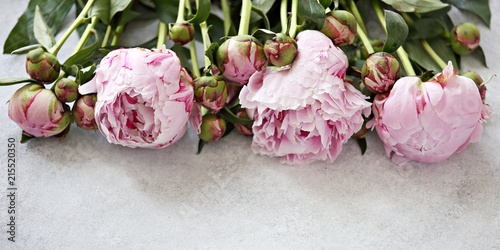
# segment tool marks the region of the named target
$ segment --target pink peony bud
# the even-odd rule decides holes
[[[252,125],[234,124],[235,129],[240,133],[246,136],[250,136],[253,135],[252,129]],[[250,118],[246,110],[247,109],[241,109],[235,114],[237,118],[243,119],[250,120]]]
[[[348,45],[353,43],[357,32],[357,23],[355,18],[350,12],[342,10],[335,10],[327,13],[325,21],[321,31],[323,33],[331,39],[332,39],[335,45],[340,46]]]
[[[218,49],[216,55],[217,66],[222,71],[224,76],[229,80],[243,85],[247,83],[250,76],[256,72],[261,70],[267,63],[266,57],[262,46],[258,40],[251,36],[247,35],[238,35],[230,38],[223,43],[221,45]]]
[[[26,63],[26,70],[30,77],[44,84],[48,84],[53,82],[58,78],[60,71],[60,64],[55,56],[45,51],[41,47],[36,49],[32,50],[27,54]]]
[[[391,91],[387,96],[379,96],[375,99],[373,108],[374,120],[370,121],[369,127],[375,127],[379,136],[384,143],[387,156],[397,163],[403,163],[409,160],[429,163],[441,161],[462,150],[470,143],[478,141],[482,133],[481,116],[483,105],[478,89],[473,81],[466,77],[456,75],[453,67],[450,62],[441,74],[427,82],[423,82],[417,77],[405,77],[398,80]]]
[[[193,25],[190,23],[176,23],[174,24],[170,24],[169,27],[169,36],[171,40],[175,43],[180,45],[184,45],[188,43],[193,40],[195,31]]]
[[[55,83],[54,90],[55,95],[63,102],[71,102],[75,101],[78,97],[79,96],[78,89],[79,85],[73,80],[68,78],[62,78]]]
[[[384,93],[390,90],[398,78],[399,79],[401,75],[400,65],[396,58],[390,54],[385,52],[378,52],[371,55],[365,62],[362,68],[361,78],[365,86],[371,91],[375,93]]]
[[[226,124],[225,120],[218,116],[214,114],[207,114],[203,116],[201,126],[201,131],[199,134],[199,138],[204,141],[209,142],[213,142],[219,140],[224,135],[226,128]]]
[[[11,98],[9,102],[8,113],[9,117],[20,126],[24,133],[30,136],[37,137],[49,137],[62,133],[69,125],[71,120],[69,108],[64,104],[60,102],[51,90],[45,89],[41,84],[27,84],[16,91]]]
[[[282,67],[280,66],[285,66],[291,64],[295,58],[297,53],[297,45],[294,39],[287,35],[281,33],[277,33],[276,36],[269,40],[267,40],[264,46],[264,51],[267,58],[272,65]]]
[[[319,160],[333,162],[341,151],[343,144],[356,132],[363,126],[363,115],[368,116],[370,112],[370,104],[363,95],[350,84],[344,84],[348,60],[342,50],[335,46],[329,38],[319,31],[307,30],[297,34],[298,53],[290,68],[286,69],[269,67],[252,75],[249,82],[240,92],[241,107],[249,109],[249,114],[254,121],[252,128],[254,134],[252,144],[253,151],[257,153],[279,157],[282,162],[293,164],[307,163]]]
[[[81,94],[97,93],[97,102],[95,106],[95,119],[101,133],[112,143],[130,147],[161,148],[171,145],[182,137],[186,131],[186,127],[193,105],[193,93],[192,80],[188,73],[181,65],[179,59],[173,51],[167,49],[151,50],[137,48],[112,50],[100,63],[95,76],[91,81],[81,86],[79,90]]]
[[[475,50],[479,46],[480,40],[480,34],[479,30],[475,25],[471,23],[465,22],[454,27],[452,31],[450,38],[452,48],[454,52],[460,55],[464,55],[469,54]]]
[[[225,81],[221,75],[216,75],[214,76],[203,76],[195,80],[194,85],[194,94],[197,102],[209,109],[213,112],[216,112],[223,108],[226,102],[228,95],[228,90]]]
[[[95,112],[95,107],[97,100],[97,94],[89,94],[80,97],[75,103],[72,109],[72,113],[73,119],[78,127],[88,130],[95,130],[98,128],[96,123],[94,114]]]

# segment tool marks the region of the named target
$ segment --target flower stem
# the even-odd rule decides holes
[[[401,45],[396,51],[397,54],[405,71],[407,76],[412,76],[416,75],[415,70],[414,70],[410,60],[407,53]],[[387,35],[387,27],[382,9],[379,4],[378,0],[372,0],[373,7],[376,14],[382,26],[386,33]]]
[[[204,51],[208,50],[208,47],[209,49],[211,43],[210,38],[208,33],[208,29],[206,21],[205,21],[201,23],[200,24],[201,32],[202,36]],[[204,68],[207,69],[211,64],[209,59],[206,55],[205,57],[204,64]]]
[[[115,46],[117,45],[121,35],[124,29],[124,25],[120,25],[115,29],[115,33],[111,42],[111,46]]]
[[[288,29],[288,25],[287,10],[287,6],[288,0],[283,0],[281,1],[280,10],[280,18],[282,29],[282,33],[285,35]]]
[[[160,21],[158,28],[158,32],[157,49],[161,49],[164,44],[165,44],[167,33],[167,26],[165,22]]]
[[[110,25],[108,25],[106,30],[105,35],[102,42],[101,47],[105,47],[107,44],[109,39],[110,33],[111,35],[112,26]]]
[[[75,20],[62,36],[57,42],[48,52],[56,56],[62,46],[66,41],[75,29],[84,22],[85,22],[85,17],[94,3],[94,0],[89,0]]]
[[[364,23],[360,13],[354,1],[350,0],[349,1],[349,5],[348,7],[344,0],[342,0],[344,7],[345,8],[353,14],[359,25],[364,32],[367,33],[367,30]]]
[[[368,53],[368,54],[372,54],[375,52],[372,46],[368,37],[361,26],[360,25],[358,21],[357,28],[357,34],[361,40],[366,49]]]
[[[291,11],[291,22],[289,32],[289,36],[293,38],[295,38],[295,37],[297,30],[298,9],[298,4],[299,0],[292,0]]]
[[[434,61],[438,64],[441,69],[444,69],[447,65],[441,58],[433,49],[426,40],[421,40],[421,43],[425,50]]]
[[[226,37],[228,35],[231,28],[231,13],[230,6],[228,0],[221,0],[221,4],[224,20],[223,18],[224,28],[224,33]]]
[[[238,33],[238,35],[244,35],[248,34],[250,21],[250,18],[252,6],[251,0],[242,0],[241,18]]]
[[[91,18],[91,22],[86,28],[82,35],[73,52],[73,54],[75,54],[83,48],[87,41],[92,31],[97,23],[98,19],[95,15],[94,17]]]
[[[184,16],[184,12],[186,3],[185,0],[180,0],[179,2],[178,13],[176,21],[176,23],[183,23],[185,21]]]
[[[190,43],[190,54],[192,66],[192,69],[193,75],[197,78],[201,76],[199,68],[199,65],[197,57],[197,53],[195,44],[195,40],[192,40]]]

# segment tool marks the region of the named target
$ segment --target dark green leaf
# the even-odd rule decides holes
[[[422,82],[426,82],[434,77],[435,73],[435,71],[426,71],[420,76],[420,79]]]
[[[230,122],[234,124],[251,125],[252,125],[254,121],[252,120],[247,119],[243,119],[238,117],[230,110],[226,107],[224,107],[221,111],[220,109],[220,114],[223,118],[225,120]]]
[[[485,24],[489,27],[490,27],[491,17],[491,13],[488,0],[473,0],[475,1],[467,0],[448,0],[452,3],[451,4],[462,10],[469,11],[475,14],[482,19]]]
[[[132,0],[96,0],[89,13],[90,18],[91,17],[96,16],[104,23],[108,25],[110,24],[112,19],[115,14],[124,10],[125,10]]]
[[[410,58],[410,59],[414,61],[424,69],[424,71],[434,70],[435,71],[441,71],[441,70],[438,64],[430,57],[421,44],[419,40],[407,40],[404,45],[404,48],[408,54]]]
[[[429,44],[442,60],[446,63],[448,63],[448,60],[452,62],[454,67],[458,69],[460,69],[460,64],[458,60],[457,56],[453,51],[448,40],[442,37],[437,37],[439,38],[429,39],[427,40]],[[441,69],[437,67],[437,71],[441,71]]]
[[[119,27],[120,25],[124,25],[140,16],[142,14],[134,11],[130,8],[126,8],[121,14],[121,16],[118,23]],[[130,4],[129,6],[131,6]]]
[[[275,3],[275,0],[253,0],[252,3],[252,7],[261,11],[262,13],[267,14]],[[262,15],[256,12],[252,12],[251,15],[251,22],[255,22],[260,20],[262,17]]]
[[[196,154],[200,154],[202,150],[204,145],[205,145],[205,141],[204,141],[200,139],[199,138],[198,145],[198,146]]]
[[[439,36],[447,31],[446,27],[442,20],[441,20],[437,18],[423,18],[425,19],[420,19],[414,22],[414,24],[412,25],[410,34],[408,38],[409,39],[426,39],[433,38]],[[428,28],[431,27],[433,28]]]
[[[2,78],[4,79],[0,79],[0,86],[6,86],[18,84],[23,83],[39,83],[35,80],[30,78]]]
[[[203,22],[207,20],[210,15],[211,11],[211,1],[209,0],[196,0],[197,11],[192,18],[191,18],[186,21],[190,23],[194,23],[198,24]]]
[[[271,29],[269,19],[268,19],[266,14],[261,10],[255,7],[252,7],[252,11],[257,14],[264,20],[264,24],[265,28],[269,30]]]
[[[319,0],[320,3],[323,7],[324,8],[326,9],[327,8],[331,5],[332,1],[333,0]]]
[[[73,55],[64,62],[64,67],[71,67],[72,65],[76,65],[85,63],[86,61],[90,59],[93,54],[100,46],[99,40],[97,39],[94,43],[87,47],[81,50],[75,54]]]
[[[81,85],[89,81],[93,77],[95,69],[96,69],[96,64],[93,63],[92,65],[84,68],[79,68],[79,69],[76,75],[75,82],[76,82]]]
[[[211,63],[215,65],[217,64],[216,59],[216,55],[215,57],[217,51],[219,47],[219,44],[214,42],[213,42],[205,52],[205,56],[207,56]]]
[[[34,138],[35,138],[35,137],[28,135],[23,131],[20,142],[23,143],[25,143],[30,140]]]
[[[193,69],[192,65],[190,62],[190,52],[187,48],[180,45],[174,44],[174,45],[172,48],[172,49],[176,54],[179,58],[183,67],[189,69],[192,73]]]
[[[478,59],[485,67],[488,67],[484,53],[483,49],[480,46],[474,50],[471,54],[474,58]]]
[[[177,16],[177,11],[179,3],[179,0],[154,0],[156,7],[156,11],[161,21],[168,24],[169,23],[175,23]]]
[[[35,49],[42,47],[44,47],[40,44],[32,44],[34,45],[30,45],[22,47],[11,52],[11,54],[23,54]],[[47,50],[45,49],[44,49],[45,51]]]
[[[33,32],[33,26],[34,12],[37,5],[39,5],[44,18],[47,24],[52,30],[57,32],[73,4],[74,4],[75,0],[31,0],[27,8],[14,27],[9,34],[9,35],[5,42],[4,46],[3,53],[10,53],[19,48],[38,43]]]
[[[310,21],[313,27],[315,26],[317,29],[321,29],[324,23],[325,17],[325,10],[317,0],[303,0],[299,2],[298,9],[298,15],[301,19]]]
[[[356,139],[357,143],[361,150],[361,154],[364,155],[365,151],[366,153],[367,147],[367,143],[366,138],[358,138],[360,139]]]
[[[37,41],[46,48],[50,48],[55,44],[55,40],[53,32],[48,26],[38,5],[37,5],[35,9],[34,17],[33,22],[33,29],[34,35]]]
[[[444,8],[448,6],[448,4],[443,3],[439,0],[381,0],[386,3],[390,5],[395,9],[401,12],[410,12],[425,13],[437,10]]]
[[[407,25],[402,16],[395,12],[391,11],[385,10],[385,19],[387,26],[387,37],[386,41],[384,45],[383,51],[390,53],[395,52],[405,41],[408,35],[409,30]]]

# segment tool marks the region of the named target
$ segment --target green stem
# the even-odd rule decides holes
[[[203,21],[205,22],[200,23],[202,38],[204,47],[204,51],[208,50],[208,47],[209,49],[211,43],[210,38],[208,33],[208,29],[206,21]],[[210,65],[211,64],[209,59],[206,55],[205,57],[204,64],[204,68],[207,69]]]
[[[228,0],[221,0],[221,4],[224,20],[223,18],[224,28],[224,33],[227,37],[231,28],[231,13],[230,6]]]
[[[238,33],[238,35],[244,35],[248,34],[249,28],[251,11],[252,5],[251,0],[242,0],[241,18]]]
[[[156,47],[160,50],[165,43],[167,34],[167,26],[165,22],[160,21],[158,28],[158,36],[157,45]]]
[[[101,47],[105,47],[107,44],[109,39],[110,33],[111,35],[112,26],[110,25],[108,25],[106,31],[102,42]]]
[[[86,28],[82,35],[73,52],[73,54],[75,54],[83,48],[87,41],[92,31],[97,23],[98,19],[95,15],[93,18],[92,16],[91,22]]]
[[[197,57],[197,53],[195,44],[195,40],[192,40],[190,43],[190,54],[192,66],[192,71],[195,77],[198,78],[201,76],[199,68],[199,65]]]
[[[291,22],[290,26],[289,35],[290,37],[295,38],[295,37],[297,30],[298,9],[298,4],[299,0],[292,0],[291,13]]]
[[[288,25],[287,10],[287,6],[288,0],[283,0],[281,1],[280,10],[280,17],[282,29],[282,33],[285,35],[288,29]]]
[[[186,4],[185,0],[180,0],[179,2],[178,13],[176,21],[176,23],[183,23],[185,21],[184,16],[184,12]]]
[[[48,52],[56,56],[62,46],[66,41],[75,29],[79,26],[84,22],[85,22],[85,17],[94,3],[94,0],[89,0],[84,7],[73,23],[57,42]]]
[[[375,52],[372,46],[368,37],[360,25],[358,21],[357,27],[358,31],[357,34],[361,40],[366,49],[368,53],[368,54],[372,54]]]
[[[442,69],[444,69],[447,65],[442,59],[433,49],[426,40],[421,40],[421,43],[424,48],[426,51],[431,57],[439,66]]]
[[[412,76],[416,75],[416,73],[411,64],[411,62],[407,53],[401,45],[396,51],[397,54],[405,71],[407,76]],[[379,4],[378,0],[372,0],[373,7],[376,14],[383,28],[387,35],[387,28],[384,16],[382,9]]]
[[[124,29],[124,25],[120,25],[115,29],[115,33],[111,42],[111,46],[115,46],[117,45],[121,35]]]
[[[367,30],[364,23],[360,13],[354,1],[350,0],[349,1],[349,6],[348,8],[347,6],[348,12],[350,8],[350,11],[354,16],[362,30],[366,33],[367,33]],[[346,7],[345,3],[344,4],[345,6],[343,7]]]

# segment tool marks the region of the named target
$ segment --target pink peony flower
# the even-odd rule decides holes
[[[160,50],[149,50],[137,48],[130,49],[120,49],[110,52],[101,62],[94,78],[86,84],[80,87],[80,94],[97,93],[97,102],[95,108],[95,119],[100,130],[110,143],[131,147],[156,148],[162,148],[170,145],[180,139],[186,131],[186,124],[190,116],[194,96],[191,77],[181,65],[179,59],[174,52],[164,48]]]
[[[333,162],[339,154],[343,144],[357,131],[362,127],[363,121],[362,115],[368,116],[370,112],[370,104],[362,94],[351,85],[344,82],[348,61],[344,53],[332,43],[330,39],[320,32],[310,30],[299,33],[297,37],[298,53],[290,69],[284,70],[269,67],[252,75],[248,85],[243,88],[240,94],[241,105],[251,110],[250,115],[255,121],[252,128],[254,134],[252,145],[254,152],[267,155],[280,157],[282,162],[292,164],[308,163],[318,160]]]
[[[455,70],[450,62],[443,72],[428,82],[423,82],[417,77],[404,77],[397,81],[388,96],[377,96],[373,108],[374,118],[369,125],[376,128],[378,134],[384,144],[387,155],[396,163],[401,164],[409,160],[430,163],[445,160],[453,154],[462,150],[470,143],[479,141],[482,133],[481,116],[482,118],[483,104],[477,86],[471,79],[455,74]]]

